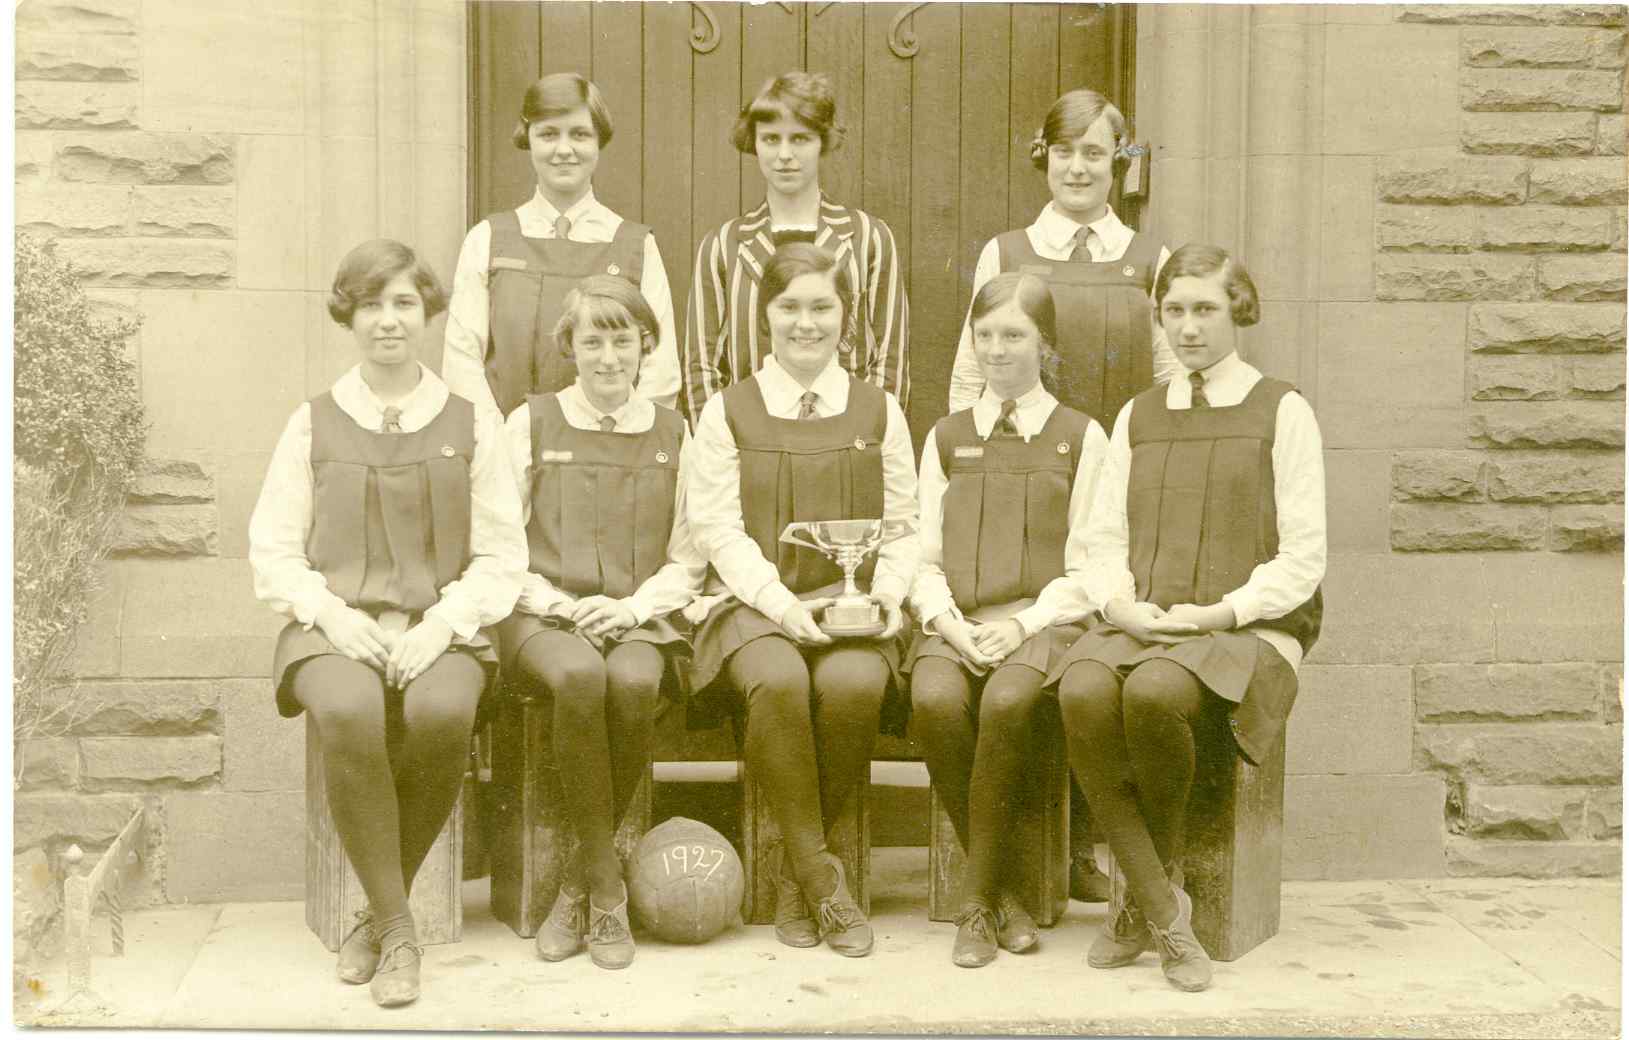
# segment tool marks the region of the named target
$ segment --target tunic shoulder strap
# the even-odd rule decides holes
[[[879,441],[885,436],[887,419],[886,392],[872,384],[849,374],[850,381],[848,411],[863,428],[872,430]]]
[[[948,475],[954,458],[954,448],[970,444],[977,436],[972,407],[968,407],[941,419],[934,426],[936,448],[942,474]]]
[[[327,391],[309,400],[311,435],[310,461],[323,461],[330,458],[333,449],[344,432],[342,423],[349,420],[334,399],[331,391]]]
[[[494,257],[524,258],[528,253],[520,225],[518,215],[514,210],[503,210],[489,215],[486,219],[491,229],[489,256]]]
[[[741,426],[762,429],[769,416],[756,378],[749,377],[732,384],[722,392],[726,423],[736,444],[741,444]]]
[[[1144,290],[1152,292],[1161,245],[1153,236],[1135,231],[1122,258],[1125,264],[1134,266],[1138,269]]]
[[[561,426],[565,424],[563,412],[556,393],[529,394],[526,399],[529,411],[533,465],[537,465],[544,443],[554,440]]]
[[[1035,252],[1025,228],[1007,230],[996,237],[1000,256],[1000,271],[1005,272],[1014,271],[1024,264],[1044,262]]]
[[[624,276],[637,285],[643,278],[644,248],[645,237],[651,232],[649,226],[624,219],[619,225],[613,236],[613,252],[619,259]]]

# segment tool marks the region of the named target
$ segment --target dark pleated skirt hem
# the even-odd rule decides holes
[[[292,694],[293,678],[300,664],[317,657],[339,653],[326,636],[315,626],[308,629],[297,622],[290,622],[280,633],[274,654],[273,671],[274,698],[278,714],[284,718],[296,718],[306,710]],[[482,665],[486,677],[476,718],[476,729],[484,723],[489,712],[499,670],[497,653],[494,647],[492,630],[482,628],[473,644],[455,644],[448,647],[447,653],[468,653]]]

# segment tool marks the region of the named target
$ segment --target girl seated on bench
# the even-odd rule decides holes
[[[1054,670],[1070,757],[1126,884],[1116,884],[1108,923],[1088,955],[1092,967],[1128,965],[1153,944],[1168,980],[1180,990],[1202,990],[1211,983],[1210,960],[1193,933],[1191,900],[1179,883],[1185,808],[1195,768],[1194,732],[1203,713],[1224,711],[1238,751],[1258,762],[1275,746],[1297,691],[1296,669],[1319,633],[1326,554],[1322,437],[1310,406],[1289,384],[1265,376],[1236,355],[1238,329],[1258,321],[1257,292],[1243,266],[1218,247],[1190,243],[1174,253],[1154,282],[1160,322],[1186,374],[1136,396],[1119,411],[1085,533],[1085,567],[1073,572],[1106,621],[1079,640]]]

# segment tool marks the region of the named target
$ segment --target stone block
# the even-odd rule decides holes
[[[1623,719],[1624,668],[1622,662],[1601,664],[1598,671],[1601,693],[1602,716],[1608,723],[1621,724]]]
[[[127,130],[139,125],[140,85],[127,83],[106,84],[50,81],[18,81],[15,94],[15,126],[20,129]]]
[[[1376,208],[1374,219],[1375,240],[1379,249],[1396,251],[1464,253],[1472,250],[1478,243],[1476,214],[1466,207],[1382,205]]]
[[[1588,553],[1497,555],[1483,559],[1487,585],[1483,590],[1493,611],[1498,661],[1621,661],[1623,657],[1623,560],[1617,557]]]
[[[149,459],[137,479],[129,495],[131,501],[152,504],[204,503],[215,501],[215,488],[213,478],[198,462],[182,459]]]
[[[1455,152],[1431,151],[1381,160],[1377,174],[1377,191],[1381,201],[1406,204],[1518,204],[1526,199],[1528,187],[1528,165],[1525,160],[1511,157],[1464,157]]]
[[[1604,356],[1572,359],[1568,372],[1568,397],[1623,400],[1625,389],[1625,364],[1622,356]]]
[[[1610,115],[1604,114],[1599,117],[1596,129],[1595,152],[1601,155],[1624,155],[1626,151],[1626,137],[1629,133],[1626,129],[1626,117],[1622,115]]]
[[[1289,774],[1386,774],[1407,772],[1410,767],[1413,716],[1410,668],[1403,666],[1343,666],[1307,665],[1299,671],[1300,688],[1287,728],[1286,769]]]
[[[23,850],[56,841],[72,841],[84,845],[105,845],[118,835],[141,803],[136,797],[129,795],[98,795],[47,793],[19,793],[13,800],[14,848]]]
[[[1478,211],[1477,232],[1474,245],[1491,250],[1560,251],[1580,251],[1603,250],[1610,246],[1614,236],[1613,213],[1602,209],[1552,206],[1526,205],[1518,207],[1495,207]]]
[[[1495,785],[1615,784],[1622,775],[1622,745],[1619,730],[1596,723],[1552,722],[1516,726],[1496,724],[1419,725],[1416,729],[1415,762],[1417,769],[1438,771],[1457,779]]]
[[[1286,778],[1284,825],[1284,875],[1287,880],[1347,880],[1363,878],[1436,877],[1444,874],[1444,812],[1446,789],[1441,777],[1405,774],[1337,776],[1293,775]]]
[[[1447,872],[1452,876],[1549,879],[1571,877],[1619,877],[1622,872],[1622,842],[1568,842],[1486,841],[1469,838],[1452,837],[1446,845]]]
[[[35,790],[45,788],[73,788],[78,783],[79,769],[77,742],[68,738],[52,737],[19,740],[14,747],[14,773],[22,790]]]
[[[1570,506],[1558,507],[1551,512],[1546,548],[1564,552],[1597,552],[1622,553],[1624,546],[1624,514],[1621,506]]]
[[[204,287],[230,285],[235,265],[235,248],[230,243],[122,238],[118,239],[65,239],[58,247],[59,254],[73,265],[88,284],[133,287]]]
[[[1375,259],[1376,298],[1382,300],[1448,301],[1493,300],[1523,300],[1533,297],[1535,261],[1527,257],[1485,253],[1473,253],[1464,256],[1429,254],[1382,254]]]
[[[189,187],[160,186],[134,188],[135,234],[151,236],[174,236],[194,238],[233,238],[237,210],[235,193],[227,187]]]
[[[1597,158],[1534,160],[1530,182],[1530,202],[1569,205],[1623,205],[1626,197],[1626,173],[1624,159],[1609,156]]]
[[[266,678],[221,681],[220,689],[225,718],[223,787],[235,791],[300,791],[304,787],[305,727],[299,720],[284,719],[277,712],[270,683]]]
[[[1625,343],[1625,325],[1622,308],[1614,305],[1585,305],[1478,303],[1469,309],[1468,344],[1472,351],[1501,353],[1524,352],[1551,352],[1564,353],[1622,351]]]
[[[1594,70],[1509,69],[1467,69],[1462,72],[1460,99],[1462,107],[1469,111],[1563,111],[1576,110],[1608,112],[1622,109],[1621,78],[1615,71]]]
[[[1608,402],[1570,402],[1563,404],[1512,402],[1488,407],[1470,416],[1469,435],[1474,443],[1497,448],[1618,448],[1624,445],[1623,409]]]
[[[49,177],[54,158],[55,148],[52,133],[41,131],[19,131],[14,134],[14,163],[16,179],[19,185],[29,181],[43,181]]]
[[[68,664],[69,673],[81,679],[117,675],[119,670],[120,635],[124,586],[116,565],[104,562],[95,572],[96,588],[92,590],[85,620],[77,630],[72,656]]]
[[[131,81],[139,79],[140,57],[137,41],[131,36],[102,33],[26,31],[18,33],[16,40],[16,78],[22,80]]]
[[[18,944],[17,965],[20,971],[25,958],[20,954],[22,949],[41,939],[54,921],[61,905],[61,885],[56,881],[45,849],[35,848],[14,857],[12,910],[14,941]]]
[[[1621,207],[1616,210],[1616,217],[1614,223],[1614,239],[1611,247],[1614,252],[1625,252],[1629,243],[1625,241],[1629,236],[1625,234],[1629,231],[1629,220],[1625,220],[1629,211]]]
[[[306,138],[289,135],[250,135],[241,139],[236,199],[236,225],[239,244],[238,286],[248,289],[298,290],[307,288]],[[432,261],[435,270],[452,270],[451,265]]]
[[[1494,660],[1493,609],[1489,602],[1484,559],[1471,554],[1441,555],[1379,553],[1331,555],[1323,588],[1326,602],[1341,605],[1326,614],[1320,640],[1308,656],[1308,664],[1371,664],[1396,666],[1421,662],[1466,662]],[[1410,619],[1406,626],[1396,623],[1401,616]]]
[[[216,555],[218,519],[215,506],[211,504],[132,504],[126,506],[112,550],[113,556],[175,557]]]
[[[235,147],[231,136],[184,133],[63,134],[57,150],[57,174],[65,180],[141,184],[231,184],[235,174]]]
[[[1530,786],[1494,786],[1471,784],[1466,786],[1461,813],[1464,834],[1480,839],[1546,841],[1576,840],[1587,836],[1585,818],[1588,789],[1576,787]]]
[[[1474,28],[1461,33],[1461,58],[1465,65],[1478,67],[1556,68],[1596,66],[1600,60],[1610,61],[1612,54],[1621,47],[1622,34],[1606,30],[1587,30],[1564,28]]]
[[[220,517],[220,556],[245,559],[248,551],[248,525],[269,465],[270,451],[223,453],[217,456],[218,505]]]
[[[1385,552],[1389,547],[1389,501],[1391,457],[1386,451],[1327,451],[1325,457],[1327,532],[1329,552]]]
[[[1451,500],[1465,502],[1483,501],[1486,496],[1485,455],[1479,452],[1457,451],[1416,451],[1396,453],[1393,457],[1391,494],[1396,499]]]
[[[1324,301],[1365,301],[1373,298],[1373,258],[1376,161],[1372,156],[1328,156],[1323,160],[1322,179],[1321,261],[1319,267],[1320,286],[1317,296]]]
[[[1534,664],[1421,664],[1414,667],[1413,703],[1417,719],[1423,722],[1572,720],[1594,718],[1597,712],[1599,682],[1596,666],[1582,662]]]
[[[299,342],[307,306],[317,307],[320,301],[293,292],[179,291],[142,293],[147,341],[165,343],[164,351],[145,351],[141,362],[144,399],[153,423],[148,438],[149,452],[189,456],[203,450],[214,452],[265,452],[276,443],[292,412],[305,398],[306,366],[301,363]],[[233,248],[227,243],[211,243],[214,248]],[[234,331],[229,338],[219,334],[226,327]]]
[[[1319,303],[1317,386],[1319,418],[1326,447],[1360,449],[1464,446],[1466,308],[1461,304],[1385,303]]]
[[[267,674],[276,638],[284,620],[254,600],[247,561],[202,559],[157,561],[131,559],[124,562],[128,592],[125,598],[121,666],[126,674],[154,677],[262,677]]]
[[[120,235],[128,233],[132,204],[130,188],[100,185],[70,185],[48,182],[37,187],[19,186],[15,197],[17,228],[53,235]]]
[[[1453,139],[1459,118],[1458,79],[1459,74],[1458,33],[1392,24],[1362,25],[1324,25],[1318,42],[1323,56],[1322,97],[1302,104],[1322,103],[1322,152],[1326,155],[1375,155],[1436,146]],[[1310,33],[1307,26],[1286,27],[1279,51],[1287,59]],[[1388,91],[1374,91],[1370,86],[1373,68],[1387,67],[1392,78]],[[1256,47],[1269,46],[1257,24],[1250,35]],[[1284,75],[1300,75],[1300,66],[1285,66]],[[1304,148],[1293,146],[1266,150],[1293,152]],[[1300,119],[1288,120],[1299,129]]]
[[[1537,506],[1470,505],[1447,502],[1405,502],[1392,504],[1391,513],[1391,546],[1398,552],[1466,552],[1535,550],[1543,547],[1548,523],[1545,509]]]
[[[215,902],[301,899],[304,889],[304,798],[302,793],[179,792],[165,797],[166,855],[165,895],[171,902]]]
[[[1588,302],[1624,300],[1626,292],[1626,267],[1624,256],[1613,253],[1591,255],[1565,256],[1545,256],[1538,260],[1538,285],[1542,293],[1552,299]]]
[[[1606,788],[1589,791],[1586,815],[1586,836],[1594,840],[1622,840],[1623,794],[1621,788]]]
[[[1622,502],[1624,498],[1624,456],[1620,453],[1494,453],[1488,457],[1488,495],[1494,501],[1517,502],[1572,503]]]
[[[73,726],[72,733],[88,736],[174,736],[218,731],[221,727],[222,715],[217,684],[206,681],[172,682],[117,681],[81,683],[79,690],[83,707]]]
[[[1567,385],[1572,364],[1572,358],[1492,355],[1472,358],[1470,365],[1471,399],[1477,401],[1534,401],[1557,400],[1568,396]]]
[[[141,42],[145,60],[143,80],[146,124],[156,129],[220,131],[239,133],[299,133],[303,128],[306,97],[305,32],[323,32],[332,56],[324,67],[325,87],[333,67],[344,67],[347,75],[362,75],[362,67],[377,69],[374,46],[344,49],[341,36],[325,25],[321,12],[309,11],[297,0],[263,0],[259,3],[199,5],[185,0],[145,0],[142,10]],[[370,39],[382,23],[372,11],[363,16],[342,8],[346,20],[359,19]],[[404,83],[392,91],[412,90]],[[210,55],[209,61],[198,61],[198,55]]]
[[[1546,4],[1475,5],[1470,4],[1433,4],[1429,5],[1403,5],[1398,17],[1401,21],[1434,24],[1518,25],[1569,25],[1618,26],[1624,24],[1624,8],[1620,5]]]
[[[16,28],[81,33],[129,34],[138,31],[141,5],[139,0],[21,0],[16,9]]]
[[[1519,112],[1477,113],[1464,112],[1459,125],[1460,148],[1469,153],[1487,155],[1522,155],[1548,157],[1588,155],[1596,148],[1596,116],[1586,112],[1531,113]]]
[[[132,783],[194,784],[219,777],[222,763],[222,740],[214,735],[178,737],[88,737],[80,740],[84,781],[102,789]]]

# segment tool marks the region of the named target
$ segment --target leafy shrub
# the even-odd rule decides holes
[[[95,318],[75,274],[46,241],[19,234],[15,254],[14,394],[15,408],[14,543],[14,741],[57,730],[71,715],[71,687],[62,685],[76,632],[98,587],[98,568],[113,542],[124,500],[143,464],[146,427],[134,365],[125,357],[124,344],[140,325],[135,320]]]

